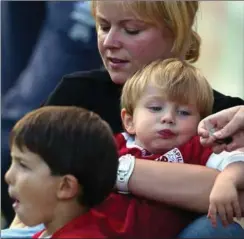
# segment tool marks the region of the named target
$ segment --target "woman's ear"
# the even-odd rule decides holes
[[[134,135],[135,133],[135,129],[133,120],[133,116],[131,116],[131,115],[127,113],[126,109],[123,108],[121,111],[121,118],[125,129],[129,134]]]
[[[58,199],[65,200],[71,199],[75,197],[80,193],[81,187],[79,184],[77,178],[72,175],[67,175],[63,176],[60,182],[58,187],[57,194]]]

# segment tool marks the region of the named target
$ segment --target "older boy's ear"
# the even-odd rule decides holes
[[[62,199],[64,200],[71,199],[77,196],[80,192],[81,188],[79,184],[77,178],[72,175],[66,175],[64,176],[63,176],[61,181],[59,185],[59,187],[57,191],[57,195],[58,199]]]
[[[135,133],[134,123],[133,120],[133,116],[131,116],[131,115],[127,113],[126,109],[123,108],[121,111],[121,118],[125,129],[129,134],[134,135]]]

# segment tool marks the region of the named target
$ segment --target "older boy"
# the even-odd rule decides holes
[[[115,184],[118,161],[117,151],[112,132],[107,124],[96,114],[81,108],[75,107],[50,107],[41,108],[29,113],[16,123],[12,131],[10,140],[12,163],[5,177],[9,187],[9,194],[14,201],[13,207],[18,217],[25,225],[32,226],[42,223],[45,225],[45,229],[35,235],[34,238],[106,238],[114,235],[110,230],[107,222],[107,218],[101,217],[90,209],[102,203],[112,190]]]

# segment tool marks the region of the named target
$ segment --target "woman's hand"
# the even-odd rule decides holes
[[[209,116],[204,119],[199,123],[198,129],[198,133],[200,136],[200,140],[203,146],[209,146],[213,147],[213,151],[216,153],[220,153],[224,150],[228,151],[232,151],[236,149],[244,147],[244,106],[237,106],[219,112],[215,114]],[[220,144],[215,141],[223,140],[228,137],[232,137],[232,141],[229,143],[224,143]],[[215,132],[211,135],[209,131],[209,124],[215,129]]]

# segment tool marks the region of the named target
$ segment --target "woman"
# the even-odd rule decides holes
[[[96,112],[109,123],[115,133],[123,130],[120,118],[120,95],[122,86],[129,76],[146,64],[159,58],[178,57],[187,59],[193,62],[197,60],[199,55],[200,39],[192,27],[198,7],[198,2],[148,1],[93,1],[93,12],[97,27],[99,50],[106,69],[82,73],[77,73],[64,77],[62,81],[46,102],[46,105],[73,105],[82,106]],[[202,213],[207,213],[210,190],[218,173],[212,169],[192,165],[163,163],[136,159],[135,168],[128,182],[128,189],[132,194],[159,201],[187,210]],[[212,228],[205,215],[191,224],[179,237],[184,238],[195,237],[232,237],[240,235],[241,229],[237,224],[233,224],[227,228],[220,227]],[[226,108],[244,103],[241,99],[228,97],[214,91],[215,101],[213,112]]]

